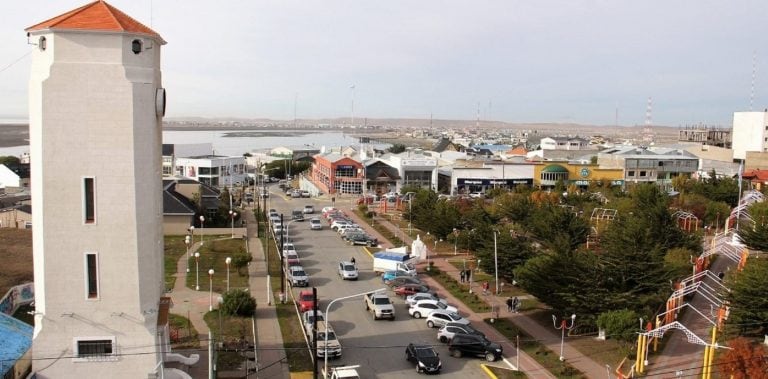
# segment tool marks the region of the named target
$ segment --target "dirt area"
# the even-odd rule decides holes
[[[27,229],[4,228],[0,228],[0,259],[3,263],[0,272],[0,297],[4,296],[7,291],[13,286],[34,280],[33,279],[32,238],[32,231]]]

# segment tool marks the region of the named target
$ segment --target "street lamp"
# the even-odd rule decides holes
[[[188,229],[190,233],[192,238],[191,239],[191,243],[194,243],[194,232],[195,228],[192,224]]]
[[[191,239],[190,235],[186,235],[185,238],[185,244],[187,252],[187,257],[190,258],[190,255],[189,251],[191,243]]]
[[[202,215],[198,217],[201,223],[201,246],[203,245],[204,241],[204,225],[205,217]]]
[[[454,243],[454,255],[457,255],[457,242],[459,234],[459,233],[458,229],[454,228],[453,227]]]
[[[498,268],[497,239],[497,231],[493,230],[494,240],[494,255],[495,277],[495,286],[496,294],[498,295],[500,291],[499,290]]]
[[[198,291],[199,291],[199,258],[200,254],[199,252],[195,252],[194,257],[195,257],[196,267],[196,283],[195,290]]]
[[[325,317],[324,352],[324,372],[327,378],[328,376],[328,327],[330,323],[330,308],[335,302],[374,293],[381,292],[385,292],[387,288],[383,288],[374,290],[347,296],[334,299],[330,301],[326,308]]]
[[[231,210],[229,210],[229,214],[231,218],[231,238],[234,238],[234,220],[238,213]]]
[[[227,268],[227,293],[230,289],[230,265],[232,260],[231,257],[227,257],[225,260],[225,261]]]
[[[213,306],[212,287],[212,277],[214,273],[214,271],[212,268],[208,270],[209,278],[209,311],[213,311]]]
[[[561,330],[561,337],[560,358],[559,356],[560,361],[564,361],[563,349],[564,347],[564,338],[565,330],[572,330],[574,326],[576,315],[572,314],[570,318],[571,322],[571,326],[567,326],[567,319],[563,318],[559,327],[557,325],[557,319],[555,315],[552,315],[553,323],[555,329]]]

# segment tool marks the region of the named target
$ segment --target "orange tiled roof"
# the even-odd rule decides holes
[[[158,38],[163,42],[159,34],[121,11],[102,0],[98,0],[68,12],[32,26],[26,29],[26,32],[47,29],[94,30],[97,31],[121,31],[151,35]]]
[[[746,171],[742,174],[743,178],[749,180],[768,181],[768,170],[752,169],[754,170]]]

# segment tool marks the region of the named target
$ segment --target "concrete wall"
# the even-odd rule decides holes
[[[734,153],[734,159],[746,159],[746,154],[748,151],[757,152],[764,152],[767,144],[765,138],[768,134],[765,129],[768,128],[768,112],[734,112],[733,125],[733,136],[732,145]]]

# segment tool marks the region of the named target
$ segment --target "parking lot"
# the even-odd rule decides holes
[[[309,219],[313,217],[322,217],[319,213],[322,208],[330,205],[330,201],[302,198],[289,198],[274,185],[268,208],[273,208],[284,215],[285,226],[299,256],[301,263],[309,277],[309,288],[317,287],[320,311],[325,312],[330,300],[384,288],[394,304],[396,312],[395,320],[374,320],[372,314],[366,311],[362,296],[334,303],[326,317],[341,342],[343,353],[341,358],[330,360],[329,365],[350,364],[360,365],[359,372],[362,377],[391,378],[416,375],[415,365],[405,360],[405,348],[410,342],[434,345],[442,360],[442,375],[459,378],[486,378],[480,366],[484,361],[479,358],[454,358],[449,355],[447,346],[437,340],[437,329],[429,329],[424,318],[416,319],[410,317],[405,301],[394,294],[373,271],[371,258],[362,246],[351,246],[340,238],[339,234],[331,230],[326,220],[322,219],[323,230],[311,230]],[[338,262],[356,260],[359,272],[358,280],[342,280],[338,272]],[[305,214],[305,221],[291,220],[292,210],[303,210],[306,205],[313,205],[315,214]],[[294,297],[304,288],[298,287],[293,289]],[[459,312],[466,315],[467,309],[459,306]],[[350,212],[348,202],[345,211]]]

